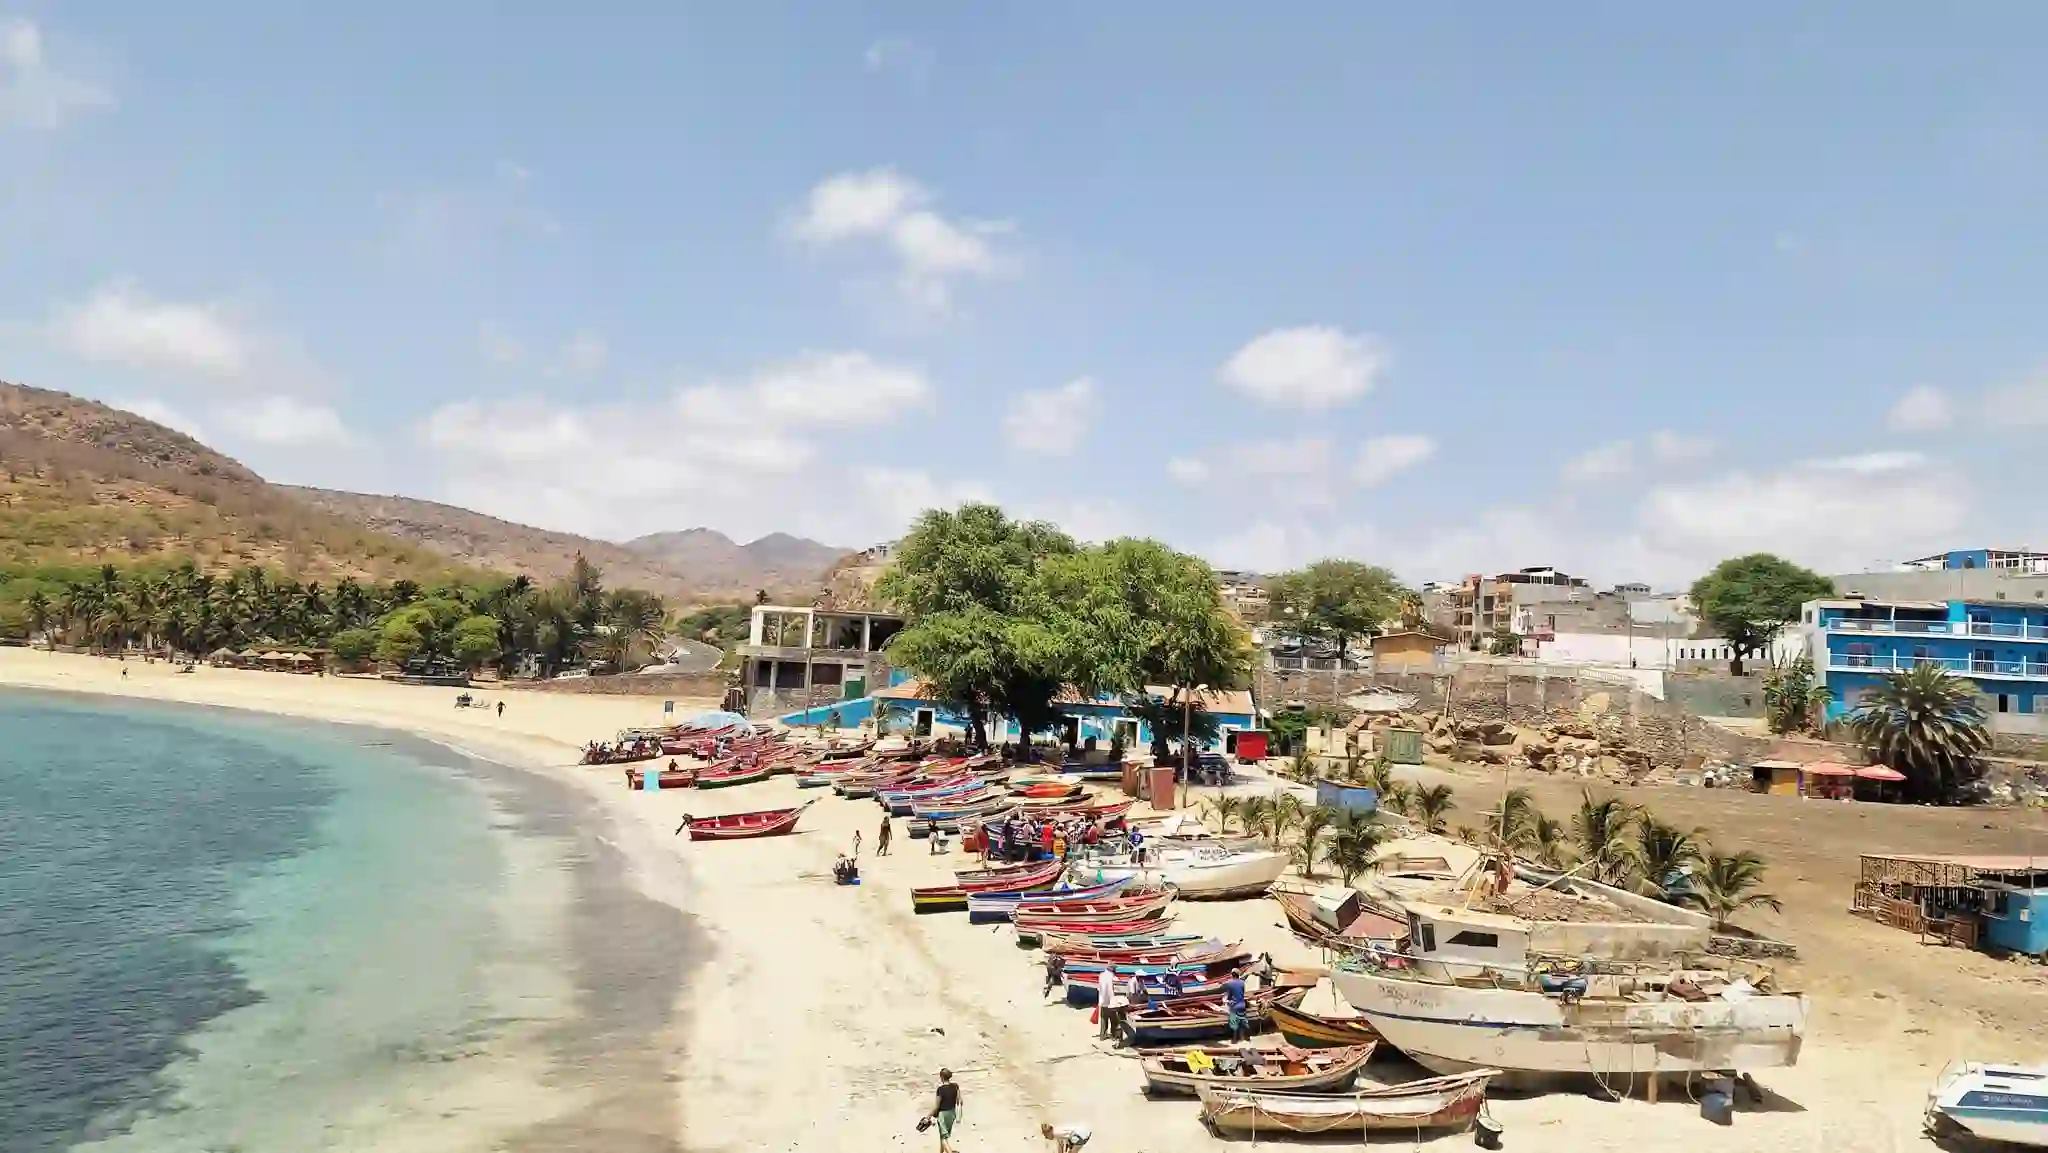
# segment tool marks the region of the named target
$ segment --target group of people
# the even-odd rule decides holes
[[[1034,818],[1026,814],[1013,812],[1007,818],[983,826],[983,859],[1019,862],[1059,858],[1068,859],[1094,850],[1105,841],[1122,837],[1128,841],[1134,854],[1142,854],[1142,837],[1137,830],[1128,828],[1121,817],[1103,819],[1076,815]]]
[[[1120,1045],[1127,1043],[1133,1034],[1127,1019],[1131,1009],[1148,1007],[1188,996],[1185,976],[1170,968],[1150,982],[1136,974],[1117,975],[1111,966],[1100,970],[1096,979],[1098,1037]],[[1232,1042],[1249,1041],[1254,1032],[1249,1010],[1247,980],[1256,980],[1261,988],[1269,990],[1277,983],[1277,973],[1270,953],[1262,955],[1257,965],[1239,964],[1222,979],[1219,990]],[[1064,958],[1056,953],[1047,955],[1045,994],[1064,984]]]

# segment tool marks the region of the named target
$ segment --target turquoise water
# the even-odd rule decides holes
[[[598,1031],[626,1051],[660,1028],[680,962],[614,969],[575,952],[594,915],[638,920],[650,955],[679,957],[671,919],[653,917],[604,874],[572,799],[432,745],[365,730],[253,718],[225,712],[0,694],[0,1055],[0,1150],[16,1153],[85,1149],[97,1153],[514,1148],[545,1132],[547,1148],[580,1147],[578,1117],[596,1088],[561,1059]],[[638,1011],[631,1022],[590,1021],[593,991],[629,998]]]

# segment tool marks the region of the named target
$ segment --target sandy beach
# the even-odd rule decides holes
[[[1135,1153],[1225,1146],[1199,1126],[1193,1102],[1147,1102],[1131,1059],[1096,1047],[1086,1013],[1041,1001],[1036,954],[1017,949],[1008,931],[952,916],[913,917],[905,890],[941,881],[958,864],[899,834],[893,857],[872,857],[877,807],[829,796],[808,812],[799,836],[739,844],[690,844],[671,835],[682,815],[776,807],[800,795],[788,779],[716,793],[626,791],[620,769],[573,766],[581,742],[661,720],[659,700],[484,690],[507,711],[453,709],[454,690],[207,668],[180,676],[170,666],[0,648],[0,684],[212,705],[406,730],[498,761],[544,772],[584,793],[633,886],[684,913],[705,949],[674,990],[672,1046],[664,1068],[620,1067],[621,1092],[606,1150],[670,1149],[669,1131],[685,1150],[935,1148],[934,1136],[912,1131],[938,1067],[951,1066],[964,1086],[960,1150],[1033,1150],[1040,1121],[1083,1120],[1096,1131],[1090,1148]],[[2048,1011],[2044,969],[1926,946],[1843,913],[1856,848],[2048,847],[2038,819],[2023,814],[1819,804],[1694,790],[1634,791],[1629,798],[1768,854],[1786,911],[1757,925],[1799,943],[1803,960],[1789,974],[1815,996],[1800,1066],[1758,1075],[1770,1100],[1740,1112],[1733,1128],[1709,1125],[1686,1100],[1608,1102],[1570,1093],[1493,1101],[1511,1148],[1622,1150],[1654,1144],[1704,1150],[1920,1147],[1919,1105],[1934,1074],[1950,1058],[2039,1059]],[[1302,966],[1321,960],[1284,932],[1272,901],[1182,905],[1181,923]],[[858,830],[866,836],[861,887],[830,885],[829,866]],[[1458,777],[1461,810],[1480,810],[1500,782]],[[1561,810],[1567,785],[1544,780],[1542,803]],[[1325,983],[1308,1008],[1337,1008]],[[1414,1073],[1397,1062],[1374,1074],[1388,1080]],[[1378,1143],[1414,1142],[1412,1135],[1382,1134]],[[709,704],[678,701],[679,713]]]

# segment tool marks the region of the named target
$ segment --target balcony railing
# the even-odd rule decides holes
[[[1877,654],[1872,655],[1831,653],[1828,662],[1829,670],[1885,672],[1905,671],[1919,665],[1935,665],[1960,675],[2048,679],[2048,660],[1999,660],[1958,657],[1943,658]]]
[[[2014,623],[1895,620],[1842,617],[1831,620],[1826,627],[1839,631],[1896,634],[1968,636],[2005,639],[2048,641],[2048,626]]]

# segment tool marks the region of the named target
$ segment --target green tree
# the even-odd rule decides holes
[[[1380,807],[1390,812],[1409,816],[1416,787],[1408,782],[1394,781],[1380,793]]]
[[[1830,695],[1825,685],[1816,683],[1815,668],[1810,656],[1803,653],[1781,668],[1775,666],[1763,678],[1763,691],[1767,714],[1767,724],[1771,732],[1780,735],[1817,729],[1822,725]]]
[[[1690,594],[1700,618],[1711,630],[1727,640],[1732,653],[1731,672],[1741,676],[1745,656],[1765,650],[1788,627],[1799,620],[1803,603],[1832,594],[1834,585],[1827,578],[1769,553],[1757,553],[1725,560],[1693,584]]]
[[[1634,855],[1638,873],[1638,891],[1648,896],[1666,897],[1676,877],[1691,870],[1700,860],[1703,844],[1697,839],[1702,829],[1688,831],[1662,821],[1648,812],[1641,812],[1635,824],[1637,846]]]
[[[1631,833],[1636,814],[1629,805],[1615,797],[1596,798],[1586,790],[1572,821],[1572,832],[1578,859],[1590,863],[1591,879],[1611,885],[1625,885],[1635,873],[1639,864],[1638,843]]]
[[[380,662],[401,667],[423,652],[426,642],[415,617],[394,613],[379,628],[375,653]]]
[[[1260,810],[1256,824],[1252,831],[1265,837],[1272,848],[1277,850],[1292,831],[1298,828],[1306,813],[1306,807],[1294,794],[1282,792],[1275,795]]]
[[[1313,879],[1327,847],[1326,842],[1339,820],[1340,810],[1330,806],[1318,804],[1307,808],[1301,815],[1296,832],[1296,840],[1293,850],[1294,863],[1306,877]]]
[[[1498,627],[1488,639],[1488,653],[1494,656],[1509,657],[1521,655],[1523,638],[1507,627]]]
[[[1397,618],[1410,593],[1389,569],[1348,560],[1326,559],[1274,578],[1268,591],[1275,618],[1304,637],[1327,641],[1342,649],[1352,639],[1375,635],[1385,622]]]
[[[1782,911],[1782,903],[1771,894],[1757,891],[1763,882],[1766,866],[1762,858],[1752,851],[1723,854],[1709,847],[1704,851],[1698,864],[1690,875],[1686,899],[1714,919],[1716,927],[1724,927],[1736,913],[1752,908],[1765,908]]]
[[[1357,876],[1371,868],[1380,846],[1389,837],[1386,829],[1375,822],[1369,814],[1347,809],[1340,811],[1332,826],[1329,850],[1326,855],[1327,862],[1338,871],[1345,885],[1352,885]]]
[[[1953,802],[1961,786],[1976,777],[1979,758],[1991,745],[1984,709],[1977,703],[1974,683],[1936,664],[1928,663],[1887,675],[1866,691],[1847,721],[1850,733],[1873,759],[1906,775],[1907,792],[1918,802]]]
[[[378,632],[368,628],[350,628],[334,633],[328,645],[337,659],[348,665],[361,665],[376,653],[381,638]]]
[[[1232,823],[1242,813],[1244,798],[1220,792],[1217,796],[1204,799],[1202,803],[1205,813],[1205,819],[1213,816],[1218,834],[1225,835],[1231,832]]]
[[[1524,787],[1515,787],[1505,793],[1491,832],[1502,846],[1513,851],[1532,854],[1536,848],[1536,826],[1543,816],[1530,791]]]
[[[1455,808],[1454,791],[1449,784],[1438,784],[1420,788],[1415,793],[1411,803],[1413,816],[1422,822],[1430,833],[1442,833],[1445,829],[1449,813]]]
[[[25,620],[33,635],[42,635],[54,648],[54,641],[50,638],[49,627],[55,616],[55,609],[49,598],[41,588],[35,588],[23,602]]]
[[[449,654],[465,668],[473,672],[499,655],[499,622],[490,616],[474,615],[458,621],[453,628]]]

